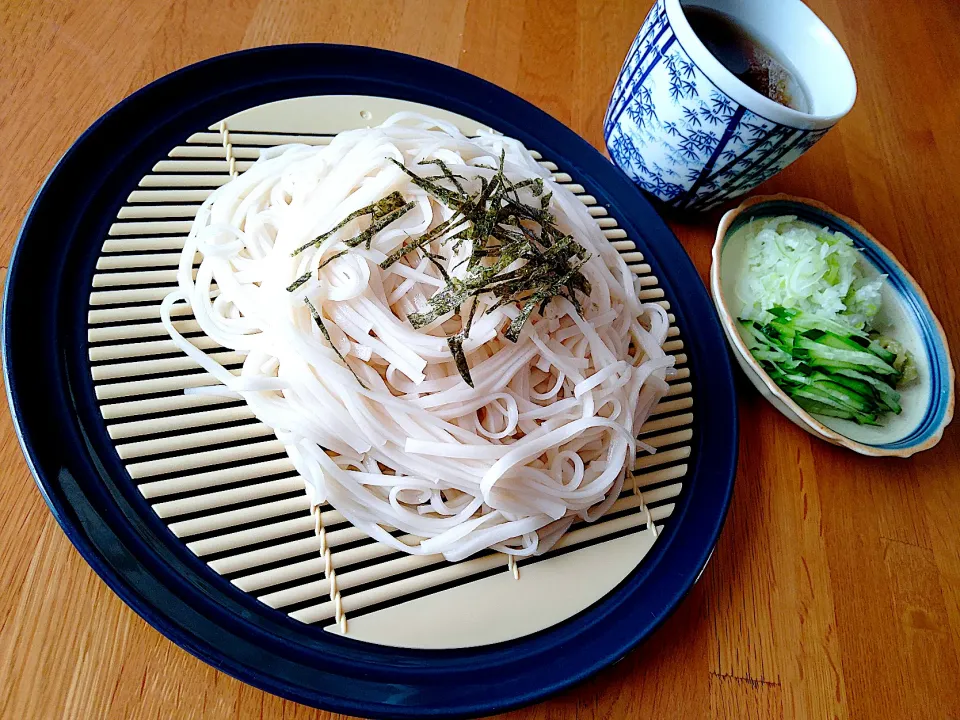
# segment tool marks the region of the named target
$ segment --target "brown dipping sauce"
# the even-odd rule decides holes
[[[694,6],[685,6],[684,13],[694,32],[713,56],[728,70],[751,89],[782,105],[804,113],[812,112],[808,94],[800,81],[798,74],[787,59],[778,55],[729,15],[709,8]]]

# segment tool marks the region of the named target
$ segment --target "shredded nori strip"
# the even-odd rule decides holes
[[[294,292],[309,280],[311,276],[311,272],[308,272],[299,277],[292,283],[286,288],[288,292]]]
[[[379,224],[379,228],[369,233],[369,239],[365,238],[369,246],[369,241],[378,231],[398,218],[414,207],[415,203],[406,203],[399,191],[395,191],[379,201],[351,213],[333,228],[293,251],[292,256],[296,256],[310,247],[318,247],[328,238],[354,220],[368,215],[372,216],[372,227]],[[359,244],[365,240],[359,240],[350,245],[348,240],[348,246],[353,247]],[[382,222],[387,216],[391,216],[388,221]],[[359,237],[365,234],[361,233]]]
[[[418,163],[420,165],[437,165],[441,170],[446,178],[452,182],[452,183],[460,193],[465,195],[466,192],[458,180],[467,180],[462,176],[456,175],[450,171],[446,164],[442,160],[436,159],[434,160],[423,160]]]
[[[308,298],[304,298],[304,302],[309,309],[314,320],[325,339],[337,356],[346,367],[352,373],[359,384],[365,389],[369,389],[350,366],[332,341],[328,331],[326,328],[318,311]]]
[[[474,383],[472,379],[467,361],[462,346],[464,338],[462,333],[447,337],[447,343],[455,362],[457,368],[463,380],[473,389]]]
[[[453,209],[456,209],[466,196],[466,193],[459,194],[455,191],[443,187],[431,181],[443,176],[436,176],[432,178],[426,178],[418,175],[409,170],[404,164],[393,158],[387,158],[408,175],[413,183],[435,196],[439,200]]]
[[[354,237],[343,242],[350,248],[356,247],[365,242],[367,250],[370,249],[372,240],[375,235],[387,226],[398,219],[407,212],[416,206],[416,203],[412,201],[381,215],[373,214],[373,221],[368,228]]]
[[[318,271],[333,261],[344,255],[348,254],[349,250],[344,250],[339,252],[338,252],[328,258],[318,265]]]
[[[385,270],[414,250],[421,248],[427,245],[445,232],[463,222],[459,213],[455,213],[451,218],[445,221],[432,230],[425,233],[418,238],[414,244],[402,246],[388,256],[379,266]]]

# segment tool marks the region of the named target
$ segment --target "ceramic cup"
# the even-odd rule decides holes
[[[702,211],[741,195],[785,168],[811,147],[852,108],[857,93],[853,69],[842,47],[826,26],[799,0],[656,0],[630,49],[615,84],[604,122],[604,135],[611,158],[638,186],[676,209]],[[810,100],[810,113],[788,108],[751,89],[723,66],[695,35],[683,11],[692,6],[714,9],[733,17],[740,26],[792,65]]]

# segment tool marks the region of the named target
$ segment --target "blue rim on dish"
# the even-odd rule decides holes
[[[916,321],[923,352],[929,361],[930,382],[929,399],[924,413],[909,433],[893,441],[876,443],[854,442],[895,456],[931,447],[938,442],[953,414],[953,390],[954,375],[945,333],[918,285],[891,253],[876,241],[858,224],[813,201],[801,201],[781,196],[773,196],[768,199],[761,197],[752,198],[749,205],[733,221],[724,233],[724,243],[743,226],[759,217],[795,216],[801,220],[839,232],[849,237],[866,261],[887,277],[886,282],[902,300],[909,313]]]
[[[498,712],[539,700],[618,660],[664,621],[694,584],[717,540],[731,496],[737,456],[737,418],[732,375],[720,326],[700,277],[672,233],[624,175],[579,136],[529,103],[485,81],[452,68],[410,56],[368,48],[319,44],[260,48],[213,58],[159,79],[116,105],[77,140],[44,183],[24,222],[9,266],[3,313],[3,370],[15,427],[32,473],[54,516],[86,561],[127,604],[167,637],[216,668],[264,690],[312,706],[368,717],[466,717]],[[87,359],[86,318],[91,280],[103,238],[130,190],[159,158],[193,132],[249,107],[294,96],[374,94],[424,103],[465,115],[517,138],[561,163],[617,218],[659,276],[687,339],[687,355],[696,386],[710,391],[695,393],[696,412],[690,472],[671,522],[644,561],[620,586],[592,607],[565,622],[525,638],[481,648],[452,651],[417,651],[369,645],[304,625],[256,601],[210,569],[169,532],[132,483],[108,437],[95,400]]]

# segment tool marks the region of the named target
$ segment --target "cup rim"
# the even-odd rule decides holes
[[[696,60],[705,76],[721,90],[752,112],[770,121],[800,129],[822,129],[832,127],[852,109],[857,96],[857,84],[856,75],[845,49],[825,23],[801,0],[779,0],[785,3],[792,3],[808,15],[810,21],[817,26],[822,35],[835,43],[845,62],[844,70],[848,71],[852,80],[852,90],[848,101],[840,111],[827,115],[802,112],[778,103],[751,88],[738,78],[713,56],[693,30],[686,17],[680,0],[663,0],[667,16],[679,44],[693,58],[691,51],[696,52]]]

